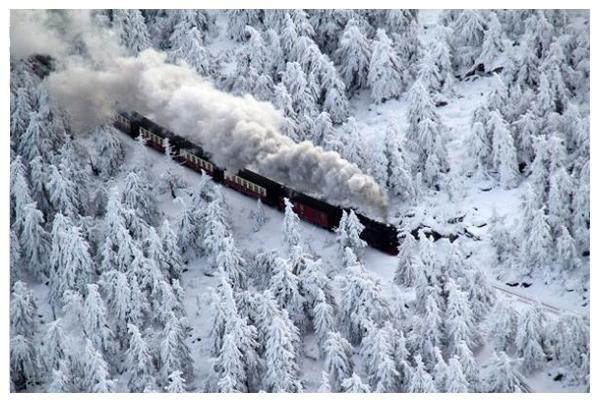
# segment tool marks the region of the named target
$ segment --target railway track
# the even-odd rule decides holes
[[[490,285],[507,297],[509,297],[524,304],[533,305],[540,304],[541,306],[546,312],[559,316],[564,313],[568,313],[581,314],[573,311],[563,309],[547,303],[539,301],[523,295],[517,293],[505,288],[498,284],[492,283]]]

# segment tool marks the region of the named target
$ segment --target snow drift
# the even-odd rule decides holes
[[[167,64],[165,54],[152,50],[146,50],[137,57],[124,57],[116,50],[113,58],[106,57],[106,50],[115,46],[103,46],[99,57],[91,54],[92,63],[66,57],[64,70],[49,75],[48,84],[52,100],[66,111],[76,128],[89,128],[107,121],[116,110],[135,110],[151,117],[161,124],[196,143],[212,154],[214,162],[221,167],[233,170],[251,166],[268,176],[301,191],[318,192],[330,202],[343,206],[354,206],[368,212],[384,216],[387,204],[386,197],[373,178],[361,172],[358,167],[344,159],[337,152],[327,151],[309,142],[296,143],[280,132],[282,116],[270,103],[257,101],[251,96],[238,97],[219,91],[185,65]],[[95,53],[98,38],[94,31],[89,30],[76,36],[86,44],[91,41],[92,46],[86,47],[89,53]],[[48,18],[29,18],[29,22],[44,22]],[[16,46],[23,41],[10,38]],[[66,25],[80,27],[80,24],[71,23]],[[74,36],[62,34],[67,38]]]

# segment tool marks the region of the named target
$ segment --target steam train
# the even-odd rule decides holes
[[[332,231],[339,225],[343,209],[297,191],[247,169],[243,169],[234,174],[219,167],[211,161],[210,155],[199,146],[172,132],[136,112],[120,112],[113,116],[114,127],[133,138],[142,136],[146,145],[164,154],[167,139],[174,154],[173,158],[181,164],[196,171],[210,175],[214,181],[253,198],[261,199],[262,203],[283,212],[285,208],[284,199],[288,198],[292,204],[294,212],[302,219],[322,228]],[[395,226],[371,219],[357,212],[356,215],[365,228],[359,236],[371,247],[393,255],[398,254],[399,236]],[[32,71],[41,78],[46,77],[54,68],[55,59],[46,55],[38,54],[30,57],[27,61]],[[416,236],[416,230],[409,234]]]
[[[260,199],[262,203],[284,212],[284,198],[288,198],[292,204],[294,212],[303,220],[325,229],[332,231],[338,226],[342,215],[343,209],[294,190],[248,169],[239,170],[235,174],[220,168],[212,161],[210,155],[199,146],[177,135],[136,112],[121,112],[114,115],[113,122],[115,127],[132,138],[136,138],[141,135],[146,145],[160,152],[165,152],[167,140],[172,152],[174,160],[187,167],[199,172],[203,172],[211,177],[216,182],[252,198]],[[392,225],[373,220],[359,213],[355,213],[365,228],[360,236],[369,246],[395,256],[398,252],[399,239],[397,229]]]

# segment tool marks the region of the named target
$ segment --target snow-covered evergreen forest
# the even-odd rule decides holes
[[[388,197],[387,219],[404,233],[397,257],[370,249],[359,236],[363,227],[353,212],[345,213],[335,234],[302,222],[287,202],[285,215],[217,184],[135,141],[108,124],[81,131],[53,103],[46,81],[30,58],[11,58],[10,103],[10,384],[13,392],[582,392],[589,391],[589,268],[590,188],[589,106],[590,46],[588,12],[556,10],[445,10],[103,10],[90,12],[97,29],[110,31],[132,57],[151,47],[167,54],[168,62],[187,65],[221,91],[272,103],[283,116],[282,132],[296,142],[307,141],[336,152],[374,178]],[[85,56],[85,44],[76,37],[67,46],[70,54]]]

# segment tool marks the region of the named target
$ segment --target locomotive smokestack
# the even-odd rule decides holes
[[[369,213],[384,214],[387,204],[386,197],[373,178],[361,172],[358,167],[344,159],[337,152],[327,151],[309,142],[296,143],[279,132],[282,121],[281,114],[269,103],[257,101],[251,96],[238,97],[219,91],[188,67],[165,63],[165,54],[152,50],[146,50],[137,57],[120,57],[117,51],[112,58],[91,56],[93,64],[67,60],[65,70],[49,75],[48,83],[51,99],[68,112],[74,127],[89,128],[109,120],[117,108],[124,110],[134,110],[150,116],[176,133],[200,145],[212,154],[213,159],[220,167],[236,170],[251,165],[257,167],[260,172],[300,191],[319,191],[322,197],[335,204],[358,207]],[[90,35],[79,35],[78,39],[98,43],[97,37]],[[88,51],[95,52],[95,46],[89,46]]]

